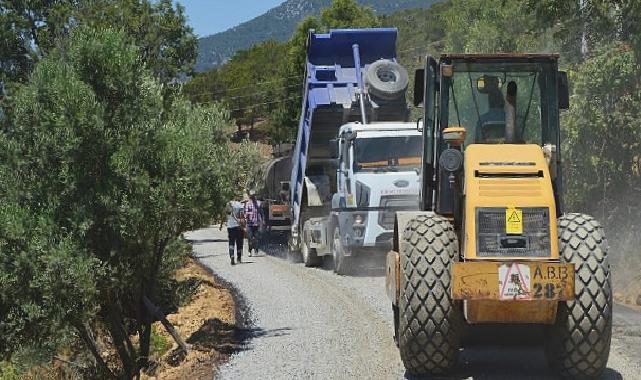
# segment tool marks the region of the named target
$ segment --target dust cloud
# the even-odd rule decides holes
[[[612,272],[612,278],[616,301],[634,305],[641,306],[641,200],[638,193],[634,192],[615,199],[610,199],[600,203],[592,216],[600,220],[604,227],[609,246],[609,255]]]

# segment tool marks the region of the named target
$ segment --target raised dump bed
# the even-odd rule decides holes
[[[292,233],[295,237],[300,220],[301,207],[305,201],[313,208],[310,212],[316,215],[323,214],[329,206],[332,194],[336,188],[335,180],[336,162],[330,155],[329,141],[336,138],[339,128],[346,123],[362,121],[359,83],[364,80],[370,91],[363,97],[364,113],[368,122],[383,121],[407,121],[409,112],[405,99],[405,90],[407,86],[407,72],[396,63],[396,48],[397,30],[389,28],[372,29],[344,29],[332,30],[328,33],[309,33],[302,113],[292,160],[291,189]],[[314,200],[307,196],[307,184],[310,192],[315,192]],[[375,62],[379,70],[369,70]],[[355,49],[358,53],[355,59]]]

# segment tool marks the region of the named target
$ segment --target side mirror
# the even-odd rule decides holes
[[[414,106],[418,107],[420,105],[424,102],[424,93],[425,85],[424,87],[425,77],[425,69],[419,69],[415,71],[414,89],[414,93],[413,100]]]
[[[568,72],[560,71],[558,73],[558,103],[559,109],[569,109],[569,89],[567,73]]]
[[[339,140],[337,139],[330,139],[329,144],[330,159],[331,158],[336,160],[339,156]]]

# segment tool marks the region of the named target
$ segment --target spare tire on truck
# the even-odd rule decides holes
[[[404,96],[409,83],[409,79],[407,71],[403,66],[393,61],[385,59],[381,59],[376,61],[369,66],[365,74],[365,81],[369,94],[385,100],[396,100]]]

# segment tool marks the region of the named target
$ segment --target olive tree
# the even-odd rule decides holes
[[[7,221],[0,237],[2,262],[0,282],[4,288],[12,286],[21,297],[6,300],[10,307],[0,310],[19,310],[22,314],[0,315],[15,324],[8,327],[16,338],[5,344],[32,339],[36,330],[44,341],[65,328],[72,329],[87,345],[105,371],[109,372],[92,340],[91,327],[96,322],[108,331],[122,365],[122,375],[131,379],[147,362],[151,324],[157,317],[148,306],[158,302],[163,285],[187,251],[180,242],[181,232],[207,224],[220,211],[233,190],[233,157],[228,146],[229,123],[227,112],[216,106],[200,107],[178,99],[166,106],[162,86],[147,68],[138,48],[123,31],[76,28],[69,39],[37,64],[28,82],[15,96],[12,123],[2,138],[3,170],[11,180],[7,185],[7,211],[0,214]],[[129,337],[139,334],[139,347]],[[22,262],[25,268],[15,268]]]

